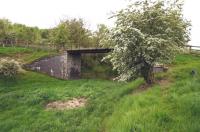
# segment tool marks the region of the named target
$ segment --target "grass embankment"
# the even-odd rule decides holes
[[[133,95],[129,95],[120,100],[120,101],[115,108],[115,110],[111,116],[105,120],[106,127],[106,131],[111,132],[125,132],[142,131],[155,132],[168,131],[191,132],[196,132],[200,130],[200,74],[200,57],[196,57],[191,55],[178,55],[176,60],[169,72],[165,74],[159,75],[169,80],[168,84],[155,85],[150,89],[144,92]],[[191,74],[191,70],[196,70],[197,74],[193,76]]]
[[[146,91],[140,92],[142,93],[133,94],[135,89],[144,81],[140,79],[129,83],[121,83],[105,80],[72,80],[65,81],[56,79],[36,73],[28,72],[22,74],[14,81],[10,81],[0,80],[0,131],[35,131],[40,132],[46,131],[93,132],[99,131],[116,132],[147,131],[181,131],[185,132],[192,131],[196,131],[200,130],[200,80],[199,74],[193,76],[189,73],[194,69],[200,73],[199,66],[200,68],[200,57],[196,57],[191,55],[178,55],[176,60],[167,73],[157,75],[158,78],[164,78],[169,80],[169,84],[156,85]],[[86,107],[70,110],[58,111],[54,110],[50,111],[46,110],[45,105],[49,102],[57,100],[68,100],[75,97],[85,97],[88,101]]]
[[[12,56],[13,54],[22,53],[29,53],[33,50],[30,49],[17,47],[0,47],[0,55],[3,56]]]
[[[48,56],[51,55],[55,55],[56,53],[51,51],[35,50],[29,48],[13,47],[0,47],[0,58],[3,57],[9,57],[17,60],[23,63],[29,63],[33,61],[42,57]]]

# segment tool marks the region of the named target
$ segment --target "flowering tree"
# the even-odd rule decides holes
[[[114,67],[118,72],[120,74],[119,79],[123,81],[133,79],[141,75],[148,84],[154,83],[153,68],[156,63],[167,63],[171,62],[173,58],[179,49],[185,45],[186,45],[189,40],[189,29],[190,23],[183,18],[182,11],[182,3],[178,0],[172,3],[164,1],[151,2],[151,0],[146,0],[137,2],[118,12],[112,17],[116,17],[116,27],[113,28],[108,35],[108,41],[112,41],[114,51],[106,57],[111,61]]]

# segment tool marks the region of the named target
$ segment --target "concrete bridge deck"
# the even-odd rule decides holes
[[[82,48],[80,49],[71,49],[65,50],[68,52],[66,53],[73,54],[80,54],[95,53],[107,53],[113,50],[112,48]]]

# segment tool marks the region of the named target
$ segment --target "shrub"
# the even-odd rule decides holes
[[[17,61],[8,59],[9,58],[3,58],[5,59],[1,59],[0,62],[0,76],[4,77],[5,78],[12,78],[17,77],[15,76],[19,73],[20,67],[19,63]]]

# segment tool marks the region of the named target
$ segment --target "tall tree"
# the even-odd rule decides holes
[[[182,13],[182,9],[183,3],[178,0],[174,2],[165,2],[164,0],[160,0],[153,2],[150,0],[145,0],[143,1],[139,1],[118,12],[113,16],[117,19],[115,24],[117,25],[111,31],[109,38],[114,45],[114,50],[111,54],[107,56],[112,63],[114,67],[120,74],[119,79],[122,80],[129,80],[137,77],[142,76],[147,83],[152,84],[154,80],[153,68],[156,63],[167,63],[171,62],[178,50],[185,45],[186,45],[189,40],[189,29],[190,23],[184,19]]]
[[[90,36],[91,34],[89,30],[85,28],[85,25],[82,19],[73,19],[71,20],[67,20],[64,22],[67,26],[68,24],[70,34],[69,39],[70,39],[70,43],[72,46],[73,47],[86,47],[91,44],[89,44],[90,42]]]
[[[97,31],[94,32],[93,37],[93,42],[94,46],[98,47],[102,47],[102,46],[106,47],[110,46],[107,44],[107,40],[105,39],[107,35],[109,32],[109,30],[107,26],[103,24],[101,24],[97,26]]]
[[[51,39],[54,44],[59,45],[62,47],[71,48],[85,47],[89,45],[90,45],[90,40],[91,32],[87,29],[85,27],[84,23],[82,19],[72,19],[70,20],[65,20],[61,21],[59,25],[51,31]]]
[[[70,43],[69,42],[69,30],[68,25],[67,25],[64,23],[60,23],[57,27],[51,30],[51,34],[50,36],[51,42],[57,46],[59,48],[61,48],[68,47]]]

